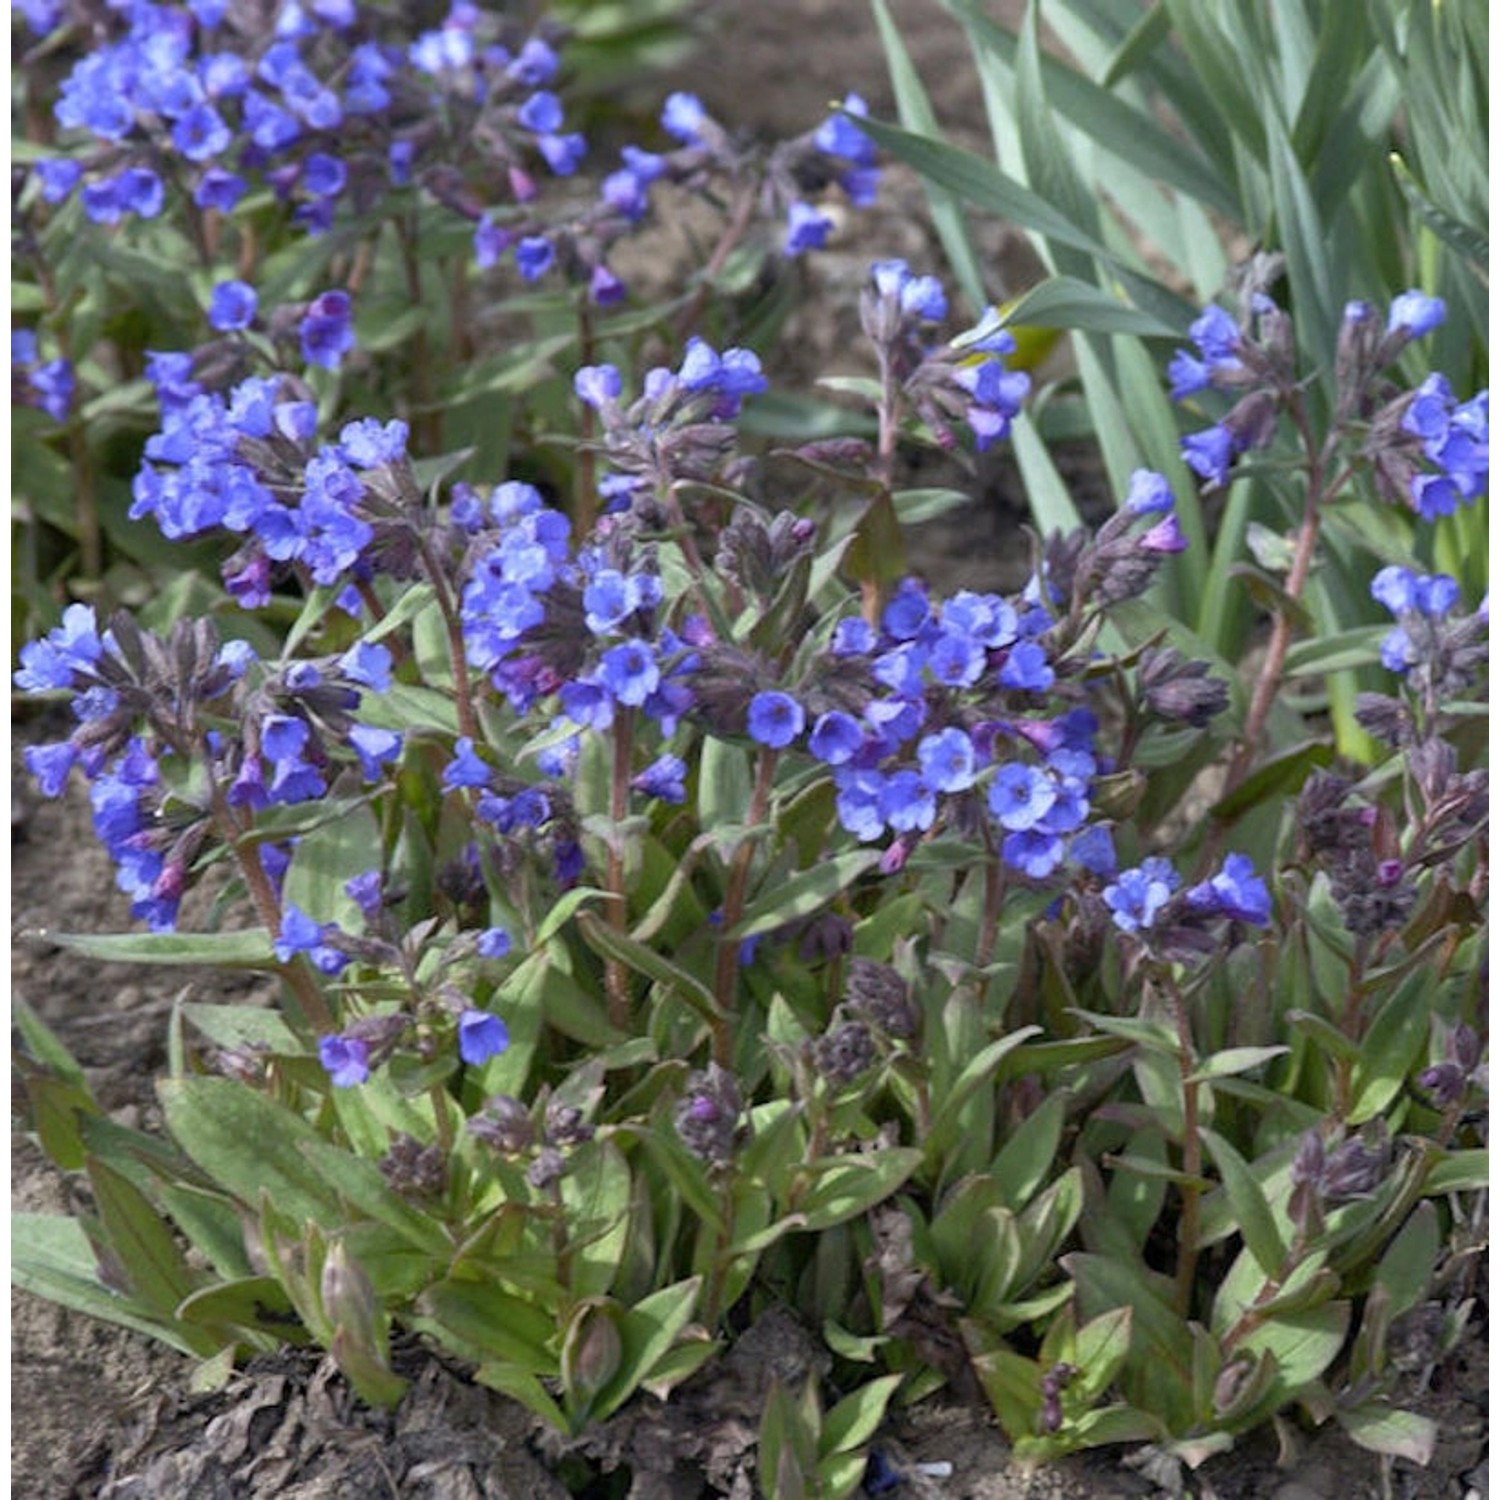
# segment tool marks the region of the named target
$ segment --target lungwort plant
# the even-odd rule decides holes
[[[986,448],[1021,432],[1029,384],[993,309],[958,333],[941,282],[892,259],[872,265],[859,307],[875,377],[840,384],[870,402],[872,433],[750,453],[736,424],[768,383],[756,353],[685,328],[647,316],[584,351],[574,335],[511,357],[559,372],[548,468],[480,467],[422,438],[434,407],[372,377],[347,282],[257,323],[261,295],[245,277],[214,278],[206,302],[221,343],[151,356],[155,421],[130,487],[137,524],[221,558],[224,596],[159,623],[77,601],[21,652],[18,687],[69,706],[72,732],[25,757],[47,796],[79,778],[142,933],[51,936],[96,958],[251,968],[276,978],[273,1004],[176,1003],[157,1134],[110,1120],[73,1057],[22,998],[15,1005],[28,1124],[89,1204],[79,1216],[17,1215],[12,1238],[18,1284],[168,1341],[222,1379],[240,1357],[292,1343],[325,1348],[365,1400],[394,1405],[407,1387],[392,1341],[417,1337],[573,1437],[683,1385],[768,1309],[801,1321],[825,1346],[816,1375],[767,1396],[757,1464],[767,1494],[853,1494],[887,1411],[940,1389],[981,1390],[1024,1461],[1131,1440],[1195,1465],[1273,1417],[1336,1420],[1368,1448],[1422,1460],[1434,1431],[1394,1399],[1414,1351],[1434,1362],[1462,1335],[1484,1232],[1485,604],[1464,580],[1392,559],[1360,580],[1383,625],[1297,641],[1278,623],[1253,681],[1192,648],[1162,605],[1163,569],[1190,551],[1189,490],[1146,464],[1122,473],[1116,511],[1096,530],[1048,528],[1020,592],[943,594],[900,565],[900,519],[931,499],[895,490],[906,439]],[[1443,307],[1424,293],[1346,309],[1326,344],[1300,329],[1263,286],[1197,316],[1169,381],[1216,418],[1185,445],[1187,464],[1213,482],[1281,439],[1303,505],[1285,581],[1260,580],[1291,623],[1341,503],[1441,514],[1487,484],[1487,404],[1408,368]],[[1381,686],[1355,703],[1373,763],[1338,757],[1325,734],[1271,758],[1285,676],[1315,653],[1319,672],[1378,662]],[[867,174],[869,141],[842,114],[803,145]],[[711,153],[718,134],[694,99],[676,96],[667,120]],[[299,45],[344,47],[340,7],[319,7]],[[462,75],[463,23],[415,49]],[[795,199],[786,235],[800,248],[823,234]],[[212,30],[214,7],[193,5],[176,38]],[[667,352],[627,359],[636,332]]]

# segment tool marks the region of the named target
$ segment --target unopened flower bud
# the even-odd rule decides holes
[[[918,1015],[910,1000],[907,983],[893,967],[865,958],[857,957],[850,960],[843,1001],[849,1010],[892,1037],[909,1038],[917,1033]]]
[[[878,1053],[869,1028],[862,1020],[845,1020],[834,1023],[813,1045],[813,1058],[816,1069],[835,1086],[847,1084],[873,1067],[878,1059]]]
[[[529,1149],[534,1141],[535,1131],[530,1114],[519,1100],[507,1095],[498,1095],[488,1100],[482,1110],[469,1119],[467,1127],[470,1133],[493,1149],[508,1155],[518,1155]]]
[[[733,1075],[714,1062],[708,1068],[689,1074],[685,1093],[676,1110],[676,1128],[685,1146],[696,1156],[715,1165],[727,1164],[733,1153],[736,1126],[742,1106],[741,1096]]]
[[[399,1133],[393,1138],[390,1149],[378,1164],[391,1188],[401,1194],[416,1197],[432,1197],[443,1193],[447,1182],[447,1162],[443,1151],[435,1145],[425,1147],[413,1137],[405,1133]]]
[[[1205,727],[1211,718],[1228,708],[1229,688],[1221,679],[1209,677],[1209,663],[1185,660],[1173,647],[1147,649],[1141,656],[1139,674],[1143,702],[1158,716],[1170,722],[1185,722],[1197,728]]]

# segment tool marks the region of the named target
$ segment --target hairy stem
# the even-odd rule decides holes
[[[242,826],[209,765],[212,810],[220,833],[235,858],[258,917],[273,940],[281,928],[281,904],[254,848],[241,842]],[[298,954],[280,969],[291,993],[296,1019],[320,1033],[335,1031],[334,1021],[303,957]]]
[[[457,713],[460,735],[471,738],[477,737],[477,718],[471,693],[461,619],[439,561],[428,538],[421,541],[421,556],[425,573],[433,586],[435,599],[445,623],[451,669],[454,681]]]
[[[1202,1167],[1202,1147],[1199,1133],[1198,1084],[1189,1081],[1196,1068],[1196,1056],[1186,1002],[1175,982],[1169,977],[1167,982],[1177,1027],[1179,1046],[1178,1058],[1183,1090],[1183,1128],[1182,1169],[1187,1180],[1181,1185],[1182,1207],[1178,1230],[1178,1251],[1176,1289],[1178,1312],[1185,1317],[1190,1313],[1199,1242],[1200,1178]]]
[[[716,962],[714,993],[724,1016],[713,1024],[713,1058],[721,1067],[732,1067],[739,941],[731,932],[741,919],[755,845],[748,837],[740,843],[734,855],[721,914],[721,937]],[[763,822],[767,814],[778,755],[777,751],[765,747],[760,753],[750,807],[747,814],[747,827],[754,828]]]
[[[622,708],[617,714],[613,728],[613,755],[611,771],[610,814],[613,827],[607,854],[606,888],[608,892],[607,919],[611,927],[623,937],[628,931],[628,913],[625,888],[625,864],[620,831],[628,813],[633,741],[633,716],[629,709]],[[612,1024],[622,1030],[628,1029],[630,1018],[630,996],[628,972],[624,964],[616,958],[605,958],[605,981],[608,1013]]]

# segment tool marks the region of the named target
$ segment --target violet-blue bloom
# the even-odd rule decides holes
[[[809,737],[808,748],[815,757],[826,764],[836,766],[845,764],[855,756],[863,744],[864,736],[859,723],[851,714],[838,710],[830,710],[819,716]]]
[[[1398,295],[1391,303],[1387,323],[1387,333],[1401,331],[1413,338],[1422,337],[1436,329],[1446,319],[1446,306],[1442,299],[1414,289]]]
[[[1271,899],[1266,885],[1255,872],[1253,861],[1246,854],[1230,853],[1220,871],[1205,882],[1191,888],[1187,893],[1187,901],[1196,909],[1209,911],[1237,920],[1263,926],[1268,925],[1271,912]]]
[[[368,1043],[361,1039],[330,1035],[319,1039],[320,1062],[329,1075],[334,1086],[347,1088],[365,1084],[370,1076]]]
[[[504,958],[511,951],[512,941],[508,932],[503,927],[495,926],[481,930],[476,940],[476,952],[483,958],[493,960]]]
[[[805,724],[805,714],[800,704],[788,694],[773,690],[758,692],[751,700],[747,714],[747,732],[751,738],[768,748],[780,750],[787,747],[801,734]]]
[[[1013,760],[1002,766],[990,784],[987,795],[988,805],[992,814],[1006,830],[1019,831],[1032,828],[1042,819],[1057,799],[1058,789],[1052,779],[1036,768]]]
[[[508,1029],[501,1018],[485,1011],[467,1009],[459,1018],[457,1027],[459,1054],[464,1063],[471,1066],[479,1066],[505,1051],[509,1044]]]
[[[643,794],[672,804],[681,804],[686,800],[685,781],[687,766],[680,757],[670,754],[664,754],[632,779],[631,787]]]

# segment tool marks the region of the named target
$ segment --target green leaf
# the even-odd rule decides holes
[[[875,1433],[883,1419],[890,1399],[904,1377],[898,1373],[878,1377],[862,1385],[835,1405],[824,1417],[819,1444],[820,1457],[854,1451],[866,1443]]]
[[[310,1222],[329,1230],[340,1228],[345,1218],[336,1194],[308,1161],[303,1148],[322,1146],[322,1138],[309,1123],[294,1112],[228,1078],[190,1076],[158,1080],[157,1089],[169,1131],[185,1152],[218,1184],[251,1208],[267,1195],[278,1213],[300,1228]]]
[[[1388,1298],[1388,1316],[1393,1320],[1412,1309],[1428,1295],[1441,1250],[1441,1239],[1436,1208],[1429,1202],[1424,1201],[1417,1204],[1398,1235],[1387,1248],[1376,1269],[1375,1280],[1386,1291]]]
[[[158,1320],[140,1300],[107,1290],[99,1278],[96,1256],[80,1223],[69,1216],[40,1213],[13,1212],[11,1218],[11,1279],[14,1286],[94,1318],[119,1325],[159,1340],[189,1356],[201,1353],[195,1330],[191,1336],[169,1323]]]
[[[1379,649],[1381,643],[1390,632],[1390,626],[1363,626],[1294,643],[1288,650],[1283,675],[1289,677],[1312,676],[1374,665],[1380,661]]]
[[[912,168],[925,180],[947,189],[972,206],[1064,244],[1114,261],[1108,249],[1096,238],[1075,225],[1042,197],[975,154],[871,118],[860,117],[857,124],[883,149]]]
[[[448,1279],[429,1287],[418,1300],[416,1313],[409,1321],[418,1332],[429,1332],[447,1346],[484,1365],[497,1362],[534,1375],[556,1375],[557,1357],[550,1351],[557,1340],[556,1320],[537,1304],[494,1285]]]
[[[792,1206],[805,1216],[808,1231],[822,1231],[863,1213],[890,1198],[923,1161],[923,1152],[917,1149],[892,1147],[870,1154],[846,1155],[809,1164],[808,1170],[814,1174],[812,1184]]]
[[[1406,1077],[1424,1049],[1429,1032],[1429,1019],[1437,976],[1435,969],[1423,966],[1409,975],[1386,999],[1374,1017],[1362,1041],[1351,1082],[1353,1102],[1347,1118],[1350,1125],[1358,1125],[1382,1112],[1404,1087]]]
[[[1259,1067],[1272,1058],[1289,1053],[1290,1049],[1283,1045],[1272,1046],[1228,1048],[1214,1054],[1205,1061],[1200,1068],[1186,1079],[1186,1083],[1196,1083],[1249,1071]]]
[[[593,913],[581,910],[577,916],[578,928],[585,941],[603,956],[615,959],[630,969],[660,984],[704,1018],[711,1021],[722,1018],[723,1013],[712,991],[700,980],[647,946],[615,930]]]
[[[1419,186],[1406,163],[1398,153],[1392,153],[1389,159],[1392,170],[1401,189],[1408,201],[1423,220],[1441,240],[1480,269],[1489,265],[1489,239],[1484,230],[1476,225],[1463,222],[1441,209]]]
[[[207,1039],[222,1048],[263,1047],[278,1055],[298,1055],[302,1049],[295,1035],[278,1012],[265,1006],[219,1002],[214,1003],[184,1002],[180,1008],[182,1015]]]
[[[1298,1312],[1282,1314],[1254,1326],[1242,1338],[1238,1347],[1253,1356],[1268,1351],[1277,1363],[1277,1386],[1283,1402],[1322,1376],[1342,1347],[1350,1316],[1350,1303],[1332,1302]]]
[[[1222,180],[1188,143],[1168,131],[1150,114],[1108,91],[1119,75],[1108,75],[1097,85],[1083,73],[1045,54],[1041,62],[1047,104],[1105,152],[1139,169],[1145,176],[1181,191],[1231,217],[1238,211],[1234,198]],[[960,17],[982,67],[987,57],[1013,68],[1017,49],[1017,39],[983,14],[977,0],[947,0],[946,8]],[[1148,13],[1142,24],[1166,21],[1159,8]],[[1133,44],[1153,43],[1157,33],[1154,28]],[[1108,173],[1101,173],[1101,185],[1107,187]]]
[[[1266,1195],[1244,1159],[1226,1139],[1205,1127],[1200,1133],[1214,1159],[1246,1244],[1267,1277],[1279,1277],[1284,1267],[1287,1251]]]
[[[1439,1197],[1456,1192],[1477,1191],[1486,1187],[1489,1181],[1488,1151],[1484,1149],[1449,1151],[1428,1173],[1423,1183],[1423,1193],[1428,1196]]]
[[[1001,1185],[1006,1205],[1017,1212],[1028,1202],[1041,1185],[1056,1160],[1066,1114],[1068,1094],[1060,1090],[1052,1093],[1018,1125],[991,1165],[989,1174]]]
[[[86,1165],[101,1224],[112,1253],[117,1256],[135,1296],[161,1318],[172,1319],[179,1303],[193,1290],[192,1276],[170,1230],[147,1198],[129,1180],[103,1162],[91,1157]],[[210,1354],[218,1343],[193,1335],[188,1342],[202,1345],[197,1352]]]
[[[772,930],[820,910],[880,861],[879,850],[860,849],[848,852],[785,879],[773,880],[770,888],[748,904],[742,918],[729,935],[736,940]]]
[[[592,1410],[595,1417],[601,1419],[609,1415],[649,1378],[688,1324],[697,1306],[702,1287],[702,1277],[693,1277],[666,1287],[646,1297],[625,1312],[619,1323],[621,1354],[619,1367],[614,1377],[605,1384],[596,1397]]]
[[[1097,287],[1069,275],[1054,275],[1023,295],[1010,309],[1005,320],[1007,324],[1067,329],[1101,333],[1126,333],[1163,338],[1181,337],[1181,332],[1150,314],[1130,306]]]
[[[276,966],[268,930],[257,927],[227,932],[194,934],[172,933],[85,934],[40,932],[51,942],[83,956],[109,962],[143,963],[167,966],[194,965],[217,968],[271,968]]]
[[[1310,740],[1280,751],[1266,759],[1232,791],[1213,805],[1207,814],[1210,818],[1229,821],[1288,789],[1299,789],[1314,769],[1325,768],[1333,763],[1334,751],[1325,742]]]
[[[1435,1450],[1439,1427],[1432,1419],[1417,1413],[1389,1407],[1378,1401],[1372,1401],[1352,1409],[1335,1408],[1334,1415],[1339,1424],[1357,1444],[1373,1452],[1399,1457],[1422,1466],[1429,1464]]]

